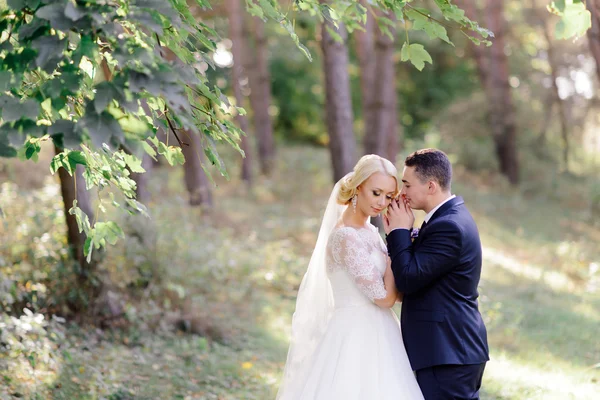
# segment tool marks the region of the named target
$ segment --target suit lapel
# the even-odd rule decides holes
[[[432,222],[437,218],[445,214],[449,210],[454,207],[464,204],[464,201],[462,197],[457,196],[443,204],[432,216],[429,220],[425,227],[420,231],[418,236],[413,243],[413,246],[418,246],[422,240],[422,239],[427,232],[428,227],[431,226]]]

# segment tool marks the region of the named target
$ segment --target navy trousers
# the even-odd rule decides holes
[[[485,367],[485,363],[481,364],[469,365],[439,365],[415,371],[417,379],[425,400],[479,400],[479,392]]]

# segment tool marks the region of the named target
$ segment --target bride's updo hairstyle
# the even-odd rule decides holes
[[[400,190],[397,174],[397,168],[388,160],[375,154],[370,154],[362,157],[355,166],[352,172],[345,176],[342,180],[337,200],[338,204],[345,205],[349,204],[353,196],[357,194],[358,188],[363,183],[372,175],[377,172],[383,173],[392,177],[396,180],[396,190],[393,197],[395,197],[399,194]]]

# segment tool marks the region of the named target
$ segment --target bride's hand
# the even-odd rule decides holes
[[[414,226],[415,217],[414,212],[410,206],[409,203],[404,195],[401,195],[398,199],[399,204],[403,204],[406,212],[409,215],[411,227]]]

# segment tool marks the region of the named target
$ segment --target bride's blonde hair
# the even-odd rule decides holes
[[[396,189],[393,195],[395,197],[399,194],[400,190],[399,183],[397,176],[397,169],[391,161],[377,155],[371,154],[362,157],[355,166],[352,173],[348,174],[341,183],[337,201],[340,205],[345,205],[349,204],[353,196],[357,194],[359,186],[367,180],[372,175],[377,172],[381,172],[394,178],[396,182]]]

